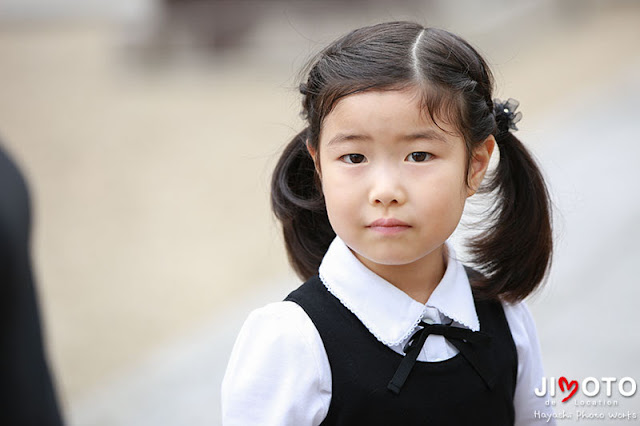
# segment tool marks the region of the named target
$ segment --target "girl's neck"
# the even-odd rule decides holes
[[[403,265],[385,265],[375,263],[365,258],[354,252],[354,254],[364,265],[375,273],[401,290],[418,302],[425,304],[443,277],[446,269],[446,249],[444,244],[439,247],[424,257],[412,263]]]

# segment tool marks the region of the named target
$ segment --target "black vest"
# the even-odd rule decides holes
[[[416,362],[399,394],[395,394],[386,387],[404,357],[375,338],[352,312],[330,293],[316,275],[285,298],[301,306],[313,322],[321,337],[328,357],[332,376],[332,397],[327,416],[321,425],[450,425],[454,426],[475,425],[514,425],[513,399],[517,372],[517,352],[500,302],[474,300],[482,331],[491,336],[490,344],[481,346],[475,353],[492,376],[488,386],[460,353],[448,360],[437,362]]]

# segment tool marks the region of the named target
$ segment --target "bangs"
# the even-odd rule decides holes
[[[461,136],[466,142],[467,136],[464,131],[464,116],[462,96],[454,94],[451,90],[434,85],[411,80],[403,82],[372,82],[368,84],[360,82],[357,84],[353,82],[327,87],[325,92],[318,97],[321,101],[318,105],[318,111],[321,117],[320,126],[338,103],[342,99],[353,94],[369,91],[393,91],[414,90],[423,116],[445,133],[452,136]],[[443,128],[444,123],[449,129]]]
[[[461,136],[466,142],[467,138],[463,121],[465,114],[462,110],[464,103],[462,97],[451,90],[427,83],[422,83],[417,88],[420,98],[419,102],[423,114],[442,131],[452,136]],[[443,123],[455,130],[453,131],[444,129],[439,123]]]

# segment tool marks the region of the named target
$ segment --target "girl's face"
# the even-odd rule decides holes
[[[492,135],[478,148],[469,168],[469,186],[465,185],[466,151],[463,139],[453,133],[453,127],[443,123],[439,123],[448,133],[437,127],[420,108],[418,92],[414,89],[382,91],[368,91],[350,95],[340,100],[324,121],[319,142],[319,157],[310,149],[312,156],[317,159],[329,220],[335,232],[354,252],[361,261],[375,271],[375,265],[406,265],[425,260],[432,252],[441,255],[442,244],[453,232],[460,221],[466,198],[474,193],[484,175],[495,142]]]

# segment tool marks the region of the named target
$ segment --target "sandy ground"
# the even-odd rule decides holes
[[[256,28],[246,49],[206,62],[187,57],[177,63],[148,63],[121,25],[106,21],[0,26],[0,135],[30,180],[36,215],[33,249],[51,362],[68,419],[76,425],[217,424],[219,420],[219,385],[234,337],[249,309],[283,297],[298,282],[288,269],[277,226],[268,211],[268,180],[280,148],[299,128],[294,76],[309,54],[345,29],[365,23],[350,16],[335,19],[325,26],[312,25],[301,15],[272,13]],[[498,96],[518,98],[525,115],[519,135],[531,146],[547,172],[557,206],[558,251],[548,290],[529,301],[536,316],[549,376],[640,376],[634,361],[640,351],[636,303],[638,292],[632,268],[640,257],[633,237],[640,237],[636,161],[640,88],[635,71],[640,64],[640,8],[633,3],[623,7],[592,7],[580,15],[553,7],[522,8],[488,22],[457,20],[441,13],[435,24],[456,30],[480,46],[497,72]],[[640,413],[639,397],[621,402]]]

